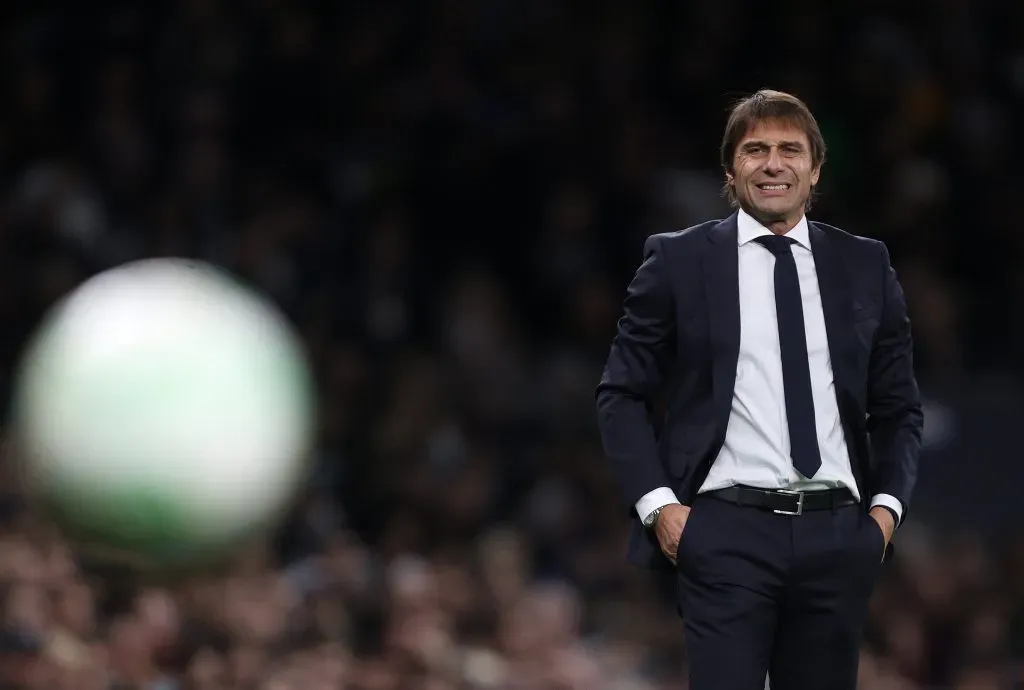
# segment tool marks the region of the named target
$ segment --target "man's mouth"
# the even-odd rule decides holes
[[[791,185],[787,183],[763,183],[755,185],[759,188],[764,191],[785,191],[790,189]]]

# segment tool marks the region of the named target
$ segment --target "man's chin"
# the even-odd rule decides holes
[[[774,205],[756,204],[752,204],[750,208],[746,209],[749,214],[763,224],[782,222],[787,220],[795,215],[795,210],[791,204],[787,204],[783,207]]]

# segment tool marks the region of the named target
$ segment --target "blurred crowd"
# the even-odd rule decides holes
[[[567,0],[401,0],[357,2],[182,0],[178,2],[4,3],[0,11],[0,276],[0,386],[6,394],[20,347],[46,306],[97,270],[146,255],[187,255],[223,264],[276,299],[300,328],[319,376],[323,428],[315,481],[274,543],[245,553],[228,573],[134,587],[95,573],[7,488],[0,539],[0,686],[50,690],[414,690],[682,690],[686,660],[672,583],[624,564],[626,510],[610,478],[594,428],[593,395],[627,283],[647,235],[724,215],[717,149],[729,99],[764,85],[794,91],[816,111],[830,148],[814,218],[887,241],[911,304],[923,390],[940,411],[962,399],[994,399],[986,384],[1015,391],[1021,370],[1024,236],[1015,203],[1024,116],[1024,4],[979,0],[915,3],[710,0],[597,4]],[[1013,537],[1021,519],[1008,510],[997,542],[973,528],[969,511],[947,504],[941,528],[921,518],[900,531],[898,555],[879,587],[864,655],[863,687],[869,690],[1024,688],[1024,549]],[[1014,454],[977,429],[959,443],[997,458],[980,485],[1013,485],[997,473]]]
[[[219,572],[148,580],[89,564],[40,519],[12,510],[0,535],[0,572],[3,624],[0,628],[0,687],[50,690],[686,690],[678,622],[667,615],[666,597],[645,576],[621,571],[609,553],[581,558],[572,578],[536,577],[537,562],[527,534],[508,527],[489,528],[472,545],[424,554],[413,548],[371,549],[345,528],[325,529],[323,515],[308,501],[292,535],[320,533],[320,545],[285,563],[265,544],[253,544]],[[1016,660],[1024,650],[1024,548],[1008,549],[998,562],[970,537],[958,536],[939,544],[916,532],[900,543],[905,553],[878,590],[862,656],[861,687],[871,690],[999,690],[1024,687],[1024,672]]]

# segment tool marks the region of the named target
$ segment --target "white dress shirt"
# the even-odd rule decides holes
[[[837,403],[820,291],[805,217],[786,235],[796,241],[792,248],[801,290],[817,436],[822,464],[812,479],[804,478],[792,467],[774,289],[775,258],[768,249],[752,240],[773,233],[741,209],[738,214],[738,266],[741,333],[733,400],[724,443],[699,493],[740,485],[769,489],[816,490],[847,487],[860,501]],[[635,505],[642,520],[659,507],[679,501],[670,487],[660,487],[643,496]],[[881,494],[871,497],[871,505],[889,507],[902,519],[902,504],[893,495]]]

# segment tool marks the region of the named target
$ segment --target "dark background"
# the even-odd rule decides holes
[[[597,442],[593,396],[627,283],[638,263],[644,237],[724,215],[718,147],[728,104],[760,86],[784,89],[803,97],[818,117],[830,150],[812,217],[886,242],[908,296],[926,405],[926,449],[912,521],[900,531],[900,553],[880,584],[864,657],[864,689],[1024,688],[1024,542],[1019,541],[1024,463],[1019,447],[1024,235],[1019,211],[1024,103],[1024,3],[988,1],[850,2],[710,0],[604,3],[545,0],[185,1],[147,3],[5,3],[0,11],[0,311],[4,388],[26,337],[52,301],[98,270],[148,255],[188,255],[222,264],[272,295],[295,321],[312,353],[322,394],[323,426],[318,477],[273,552],[248,554],[230,575],[141,592],[130,612],[103,610],[104,582],[89,579],[37,516],[18,513],[0,535],[6,673],[41,689],[135,687],[157,690],[272,688],[607,690],[683,688],[685,660],[671,586],[624,564],[625,512]]]

